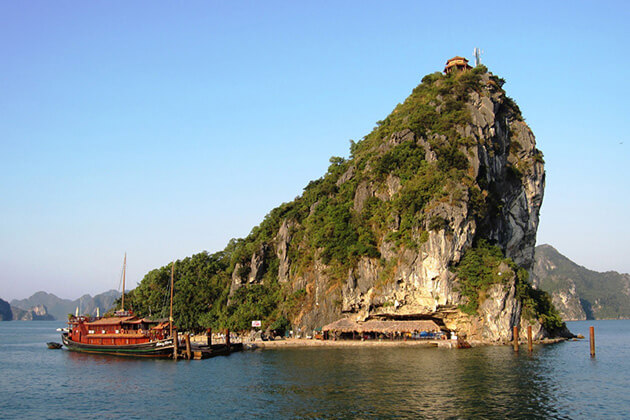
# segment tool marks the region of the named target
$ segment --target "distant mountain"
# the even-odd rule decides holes
[[[630,274],[622,274],[612,271],[602,273],[590,270],[575,263],[560,253],[550,245],[542,245],[535,248],[535,262],[532,281],[535,287],[547,291],[552,295],[553,303],[560,312],[565,320],[606,319],[630,318]]]
[[[17,300],[15,299],[11,301],[12,308],[33,308],[43,304],[47,308],[47,312],[55,318],[61,320],[66,319],[69,313],[75,313],[76,308],[79,307],[82,314],[96,314],[96,308],[100,308],[100,313],[103,314],[114,305],[115,300],[119,298],[121,293],[115,290],[112,290],[93,296],[86,294],[75,300],[62,299],[53,294],[41,291],[36,293],[27,299]]]
[[[22,309],[18,307],[14,307],[4,300],[0,299],[0,321],[23,320],[54,320],[55,318],[49,314],[45,305],[40,304],[34,306],[27,310]]]

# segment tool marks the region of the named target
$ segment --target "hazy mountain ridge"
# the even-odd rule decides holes
[[[100,308],[100,313],[103,314],[114,305],[116,299],[120,297],[121,293],[115,290],[110,290],[106,292],[92,296],[88,294],[84,295],[79,298],[74,300],[64,299],[60,298],[53,294],[42,291],[37,292],[30,297],[26,299],[19,300],[15,299],[11,301],[11,307],[24,311],[28,310],[23,308],[34,308],[42,305],[47,309],[47,313],[56,319],[61,320],[66,319],[69,313],[75,313],[77,307],[79,307],[82,314],[96,315],[96,307]]]
[[[550,293],[555,306],[560,312],[565,320],[606,319],[630,319],[630,274],[624,274],[613,271],[597,272],[578,265],[549,245],[540,245],[535,248],[535,262],[532,280],[534,286]]]

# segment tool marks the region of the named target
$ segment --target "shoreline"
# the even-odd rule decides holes
[[[243,345],[251,350],[262,349],[305,348],[315,348],[328,347],[332,348],[359,347],[411,347],[434,348],[457,349],[457,340],[410,340],[406,341],[400,340],[331,340],[301,339],[291,338],[286,339],[267,341],[255,340],[257,341],[243,341]],[[512,342],[492,342],[470,341],[469,343],[472,347],[495,346],[512,346]],[[534,341],[533,345],[548,344],[553,344],[569,340],[565,338],[556,338]],[[520,346],[527,346],[527,341],[519,341]]]

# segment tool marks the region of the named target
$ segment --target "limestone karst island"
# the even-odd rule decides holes
[[[480,64],[472,68],[464,57],[453,57],[442,71],[426,75],[410,95],[358,142],[351,141],[349,158],[331,157],[328,171],[320,178],[309,183],[298,197],[273,209],[245,239],[231,240],[224,250],[213,254],[202,252],[175,263],[174,317],[180,331],[220,330],[249,331],[255,319],[268,334],[349,338],[402,337],[424,332],[446,337],[462,335],[475,342],[508,342],[516,326],[522,338],[530,326],[535,340],[570,335],[547,294],[531,286],[535,241],[545,183],[544,159],[517,104],[502,90],[505,81]],[[126,303],[139,315],[149,316],[162,306],[169,287],[171,264],[149,272],[134,291],[129,292]]]

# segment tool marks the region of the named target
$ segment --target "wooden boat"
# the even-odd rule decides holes
[[[168,336],[168,323],[162,323],[136,317],[129,311],[117,311],[113,317],[106,317],[95,319],[83,316],[69,318],[70,332],[61,334],[63,343],[69,350],[90,353],[106,354],[124,356],[149,357],[171,357],[174,350],[173,339]]]
[[[58,349],[62,348],[62,344],[54,342],[48,342],[47,345],[48,348],[51,349]]]
[[[71,316],[68,321],[69,329],[61,335],[63,344],[71,351],[122,356],[145,357],[172,357],[175,351],[176,344],[172,338],[177,336],[172,324],[172,312],[169,321],[161,322],[137,317],[130,311],[124,310],[124,299],[126,260],[126,254],[123,266],[123,291],[121,305],[121,310],[115,312],[114,316],[92,318],[88,316]]]

